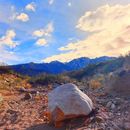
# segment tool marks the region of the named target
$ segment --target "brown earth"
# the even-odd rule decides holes
[[[108,94],[104,92],[104,89],[95,89],[97,90],[89,89],[85,89],[84,91],[93,101],[95,105],[95,110],[87,117],[80,117],[75,119],[67,120],[63,122],[63,127],[59,128],[55,128],[54,125],[49,123],[49,120],[47,114],[47,106],[48,102],[47,99],[47,95],[50,90],[51,89],[46,86],[45,86],[34,88],[35,91],[39,93],[35,94],[31,94],[32,96],[29,100],[25,100],[24,98],[26,93],[22,93],[18,91],[18,88],[22,87],[29,86],[28,88],[32,88],[31,87],[27,82],[27,81],[16,76],[12,75],[11,77],[8,75],[4,75],[0,76],[0,92],[4,100],[0,102],[0,130],[129,130],[130,128],[130,100],[129,98],[117,97],[118,96]],[[5,79],[7,79],[10,84],[10,88],[14,88],[13,89],[9,89],[8,87],[8,83],[6,83]],[[19,83],[17,83],[18,78],[19,79]],[[4,89],[4,85],[5,87],[7,89]]]

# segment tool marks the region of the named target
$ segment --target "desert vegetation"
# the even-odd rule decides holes
[[[104,130],[110,128],[116,130],[122,130],[122,129],[126,130],[129,126],[129,111],[130,105],[129,107],[130,81],[129,83],[130,76],[129,61],[130,55],[128,55],[123,57],[123,56],[113,60],[102,63],[92,64],[82,69],[75,71],[62,73],[57,75],[44,73],[39,75],[30,77],[25,75],[22,75],[12,71],[10,68],[4,66],[0,67],[0,129],[8,129],[23,130],[27,129],[31,130],[35,129],[56,130],[60,129],[66,130],[66,129],[70,130],[87,129],[100,129]],[[72,83],[78,86],[78,90],[79,89],[90,97],[94,105],[94,109],[93,113],[91,113],[89,117],[85,117],[68,119],[65,122],[56,124],[50,125],[50,115],[48,112],[48,93],[49,93],[57,88],[61,85],[67,84],[68,83]],[[57,113],[60,109],[56,109]],[[62,115],[61,109],[60,111],[61,115]],[[59,128],[55,128],[54,125]]]

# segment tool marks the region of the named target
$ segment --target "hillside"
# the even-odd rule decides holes
[[[124,68],[124,67],[126,63],[126,58],[122,57],[119,57],[119,58],[108,61],[107,61],[100,63],[94,63],[89,65],[82,69],[76,71],[72,71],[72,72],[66,74],[73,78],[80,79],[84,78],[85,77],[89,77],[93,76],[97,74],[107,74],[111,72],[117,71]]]
[[[71,80],[70,78],[69,80],[64,77],[58,76],[57,78],[53,77],[57,75],[49,76],[45,79],[47,75],[44,75],[44,81],[42,75],[38,80],[44,82],[40,82],[41,84],[35,81],[34,82],[33,86],[29,83],[32,78],[26,77],[21,76],[13,72],[8,68],[1,69],[0,78],[0,129],[3,130],[7,130],[5,129],[12,130],[67,130],[65,129],[72,130],[83,130],[87,129],[91,130],[96,129],[100,129],[104,130],[109,129],[120,130],[125,129],[123,130],[128,130],[129,126],[129,116],[128,116],[130,112],[130,101],[128,98],[124,98],[120,96],[112,95],[109,93],[105,93],[105,88],[97,88],[93,89],[90,85],[88,89],[87,83],[83,88],[81,82]],[[61,127],[56,129],[53,125],[49,123],[49,119],[47,115],[48,107],[48,96],[47,96],[49,92],[58,87],[58,83],[56,86],[55,83],[57,81],[61,81],[58,79],[62,79],[61,82],[65,81],[68,82],[72,82],[78,85],[79,89],[80,89],[91,98],[94,104],[94,113],[87,117],[82,117],[73,119],[69,119],[65,121],[65,124]],[[44,83],[48,78],[49,80],[48,84],[44,85]]]
[[[129,83],[130,76],[130,55],[128,55],[124,57],[120,57],[116,59],[109,61],[104,62],[102,63],[92,64],[84,68],[77,71],[70,72],[63,74],[66,75],[73,79],[80,81],[83,85],[88,84],[86,85],[94,88],[103,87],[104,87],[108,93],[109,90],[109,93],[114,93],[126,96],[127,97],[129,97],[130,93],[130,81]]]
[[[31,84],[29,84],[28,79],[29,81],[29,77],[24,77],[12,72],[11,73],[9,68],[6,68],[0,67],[0,130],[6,130],[4,129],[13,130],[24,130],[32,125],[34,125],[44,123],[48,121],[48,119],[41,114],[47,109],[46,102],[47,102],[46,97],[47,99],[46,94],[48,90],[49,89],[41,89],[41,91],[44,91],[44,95],[34,96],[33,94],[33,98],[31,101],[26,99],[27,97],[25,96],[29,94],[26,93],[23,93],[21,92],[22,88],[29,90],[36,93],[39,90],[35,89],[32,89]],[[45,105],[40,105],[43,104]],[[44,110],[43,108],[44,106]]]

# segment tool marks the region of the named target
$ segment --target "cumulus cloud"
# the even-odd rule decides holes
[[[37,40],[36,45],[41,46],[45,46],[47,43],[46,39],[42,38],[41,38]]]
[[[33,36],[37,37],[50,36],[54,29],[53,24],[51,23],[49,23],[46,27],[42,29],[36,30],[33,32]]]
[[[8,46],[12,48],[16,47],[18,44],[18,42],[16,41],[14,41],[14,39],[16,35],[15,31],[13,30],[8,30],[5,35],[0,38],[0,45],[4,46],[2,45],[4,45]]]
[[[100,7],[94,11],[89,11],[87,12],[80,18],[76,27],[82,31],[89,32],[91,32],[89,36],[83,40],[80,40],[76,42],[70,43],[66,46],[59,48],[59,50],[63,51],[67,51],[67,52],[44,59],[45,62],[49,62],[53,60],[59,60],[64,62],[67,61],[71,60],[74,58],[76,58],[84,56],[93,58],[105,55],[112,56],[119,56],[120,54],[124,54],[128,52],[130,49],[130,4],[126,5],[112,5],[114,6],[106,5]]]
[[[45,62],[49,63],[49,62],[57,60],[58,61],[64,62],[69,61],[75,58],[79,57],[79,55],[72,51],[68,53],[64,53],[57,55],[52,56],[47,58],[41,61]]]
[[[43,46],[47,44],[48,43],[48,39],[47,41],[48,37],[51,37],[51,34],[54,30],[53,24],[51,23],[47,24],[47,26],[45,28],[37,30],[34,31],[32,35],[36,37],[37,39],[38,37],[37,43],[36,41],[36,45],[41,46]]]
[[[33,2],[31,3],[27,5],[26,5],[25,9],[29,11],[34,11],[35,13],[36,8],[36,4]]]
[[[11,48],[15,48],[19,43],[16,41],[14,41],[14,39],[16,36],[16,34],[14,30],[7,30],[6,34],[0,38],[0,61],[5,63],[10,61],[14,61],[18,60],[18,58],[13,52],[8,50],[5,48],[6,46]]]
[[[18,15],[17,14],[16,19],[23,22],[27,22],[29,20],[29,16],[25,13],[22,13]]]

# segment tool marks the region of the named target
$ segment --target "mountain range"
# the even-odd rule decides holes
[[[18,73],[25,75],[34,76],[42,73],[55,74],[59,74],[64,72],[75,71],[73,70],[78,70],[87,66],[91,64],[95,64],[100,63],[111,60],[116,59],[113,57],[102,56],[104,57],[99,57],[94,59],[86,58],[88,57],[83,57],[76,59],[73,60],[69,62],[64,63],[57,61],[53,61],[49,63],[32,63],[34,62],[29,63],[16,65],[12,65],[10,66],[11,68],[12,69]]]

